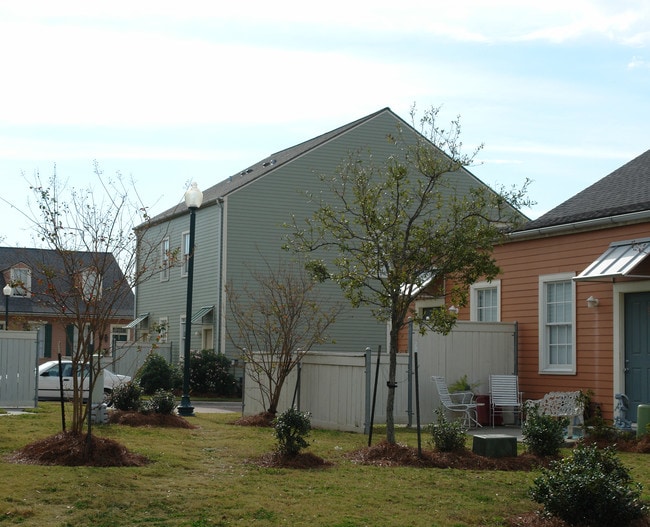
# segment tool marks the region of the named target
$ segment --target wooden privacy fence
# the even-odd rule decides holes
[[[38,366],[38,331],[0,331],[0,408],[20,408],[37,407],[37,393],[36,374]]]
[[[434,409],[439,406],[437,393],[431,379],[432,374],[442,376],[451,384],[463,376],[473,385],[475,393],[487,393],[489,374],[516,374],[516,323],[481,323],[459,322],[451,333],[445,336],[431,332],[424,335],[413,333],[410,353],[399,354],[397,358],[397,384],[394,409],[395,423],[408,425],[416,423],[414,364],[417,353],[419,383],[420,419],[423,425],[434,421]],[[377,347],[356,353],[312,352],[305,355],[299,367],[292,372],[283,388],[278,409],[279,413],[293,406],[310,414],[313,427],[368,433],[377,367]],[[374,424],[385,423],[388,373],[388,354],[383,346],[379,359],[379,371],[376,391]],[[244,380],[244,415],[254,415],[263,411],[259,387],[249,376],[250,363],[246,368]]]

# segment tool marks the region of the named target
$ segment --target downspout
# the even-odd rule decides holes
[[[220,207],[220,229],[219,252],[219,279],[218,288],[219,292],[217,314],[218,336],[218,340],[217,353],[219,354],[224,353],[225,349],[222,349],[222,336],[223,326],[222,317],[223,311],[222,307],[223,301],[223,279],[224,273],[223,266],[224,256],[223,258],[224,242],[224,198],[220,196],[217,200]]]

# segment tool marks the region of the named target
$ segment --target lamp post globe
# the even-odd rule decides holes
[[[6,285],[5,285],[3,289],[3,293],[5,297],[5,330],[8,330],[9,314],[8,303],[10,295],[11,296],[13,292],[13,288],[8,284]]]
[[[187,255],[187,292],[185,318],[185,328],[183,362],[183,392],[180,404],[178,408],[179,415],[184,416],[194,416],[194,409],[191,403],[189,392],[191,331],[193,280],[195,228],[195,214],[197,209],[202,205],[203,193],[198,189],[197,185],[194,181],[185,194],[185,201],[190,213],[190,221],[189,244]]]

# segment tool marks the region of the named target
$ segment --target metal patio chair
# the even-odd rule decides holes
[[[489,375],[490,404],[490,420],[493,428],[495,423],[495,415],[500,413],[502,415],[507,411],[513,411],[516,420],[521,418],[521,414],[523,406],[522,393],[519,391],[517,375]]]
[[[444,377],[436,376],[432,376],[432,379],[435,383],[441,404],[445,409],[452,413],[461,414],[464,428],[470,428],[474,426],[481,427],[478,421],[477,410],[477,405],[474,401],[474,394],[469,391],[450,393]]]

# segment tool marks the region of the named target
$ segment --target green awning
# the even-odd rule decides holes
[[[201,308],[198,312],[193,315],[191,319],[191,323],[199,322],[199,321],[203,322],[203,318],[209,315],[212,315],[214,309],[214,305],[210,306],[205,306]]]
[[[135,328],[149,317],[149,313],[145,313],[140,315],[135,319],[124,327],[129,329],[134,328]]]

